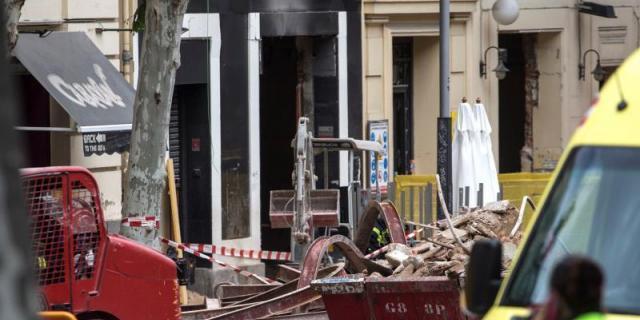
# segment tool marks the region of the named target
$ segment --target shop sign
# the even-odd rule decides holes
[[[376,190],[376,184],[378,184],[382,193],[386,193],[389,180],[389,161],[388,156],[389,152],[388,148],[389,138],[389,127],[388,120],[381,120],[377,121],[368,121],[369,140],[378,142],[382,145],[385,151],[384,154],[377,154],[373,152],[370,152],[369,163],[369,181],[371,190]]]

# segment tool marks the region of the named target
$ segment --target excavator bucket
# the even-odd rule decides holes
[[[311,225],[314,227],[333,227],[339,225],[339,190],[335,189],[325,189],[321,190],[310,190],[309,211],[311,215]],[[290,228],[293,224],[295,194],[295,190],[274,190],[270,192],[270,207],[269,211],[271,228]]]

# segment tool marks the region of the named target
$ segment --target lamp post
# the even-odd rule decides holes
[[[440,34],[440,45],[439,49],[440,69],[439,68],[440,83],[439,98],[440,96],[439,115],[437,123],[437,171],[441,180],[442,191],[449,211],[453,208],[451,203],[452,175],[451,122],[450,112],[449,81],[449,67],[450,19],[450,0],[440,0],[439,4],[440,12],[439,24]],[[438,205],[438,219],[444,218],[444,214],[441,207]]]

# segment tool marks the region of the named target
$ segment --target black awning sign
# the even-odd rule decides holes
[[[93,68],[97,81],[90,75],[86,76],[86,81],[68,83],[59,74],[52,73],[47,76],[48,80],[55,89],[69,100],[80,106],[85,107],[89,106],[97,108],[107,109],[115,107],[125,108],[127,107],[122,97],[114,92],[107,81],[107,79],[100,65],[94,63]]]
[[[105,153],[110,154],[117,152],[119,153],[124,151],[128,148],[130,136],[130,131],[110,131],[108,132],[101,132],[83,133],[83,147],[84,155],[87,156],[94,154],[100,155]]]
[[[40,37],[34,34],[27,34],[21,35],[14,51],[17,58],[24,66],[68,113],[76,123],[79,132],[100,132],[126,130],[130,129],[133,117],[133,105],[135,93],[131,86],[105,56],[83,32],[54,32],[46,37]]]

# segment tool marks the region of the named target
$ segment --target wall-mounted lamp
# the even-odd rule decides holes
[[[594,49],[589,49],[584,52],[582,58],[581,62],[579,65],[579,79],[585,81],[585,65],[586,55],[590,52],[594,52],[597,56],[597,62],[596,66],[591,73],[594,79],[599,82],[603,80],[606,74],[600,63],[600,57],[599,52]]]
[[[486,74],[487,74],[486,70],[487,52],[491,49],[496,49],[498,52],[498,63],[496,67],[493,71],[496,73],[496,77],[500,80],[504,79],[506,77],[506,73],[510,71],[504,64],[507,59],[508,54],[507,49],[499,48],[495,46],[491,46],[485,50],[484,55],[484,59],[480,63],[480,76],[486,79]]]

